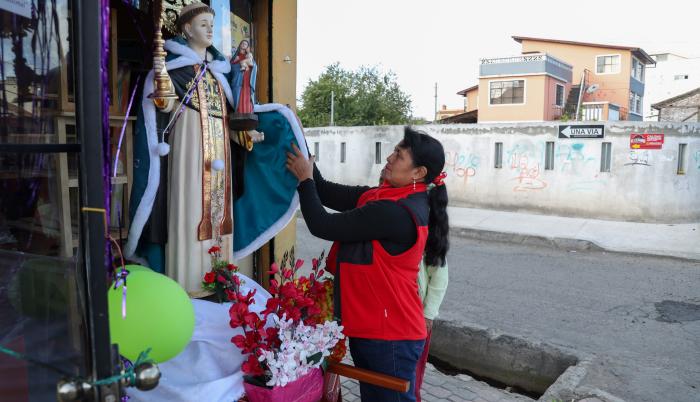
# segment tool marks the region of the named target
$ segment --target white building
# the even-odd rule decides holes
[[[657,53],[650,56],[656,60],[656,66],[647,68],[646,72],[644,104],[644,120],[649,121],[657,121],[658,117],[658,110],[651,108],[651,105],[672,97],[685,93],[694,89],[700,87],[700,58],[689,58],[671,53]]]

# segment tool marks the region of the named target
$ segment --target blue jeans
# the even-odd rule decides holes
[[[361,402],[394,402],[415,401],[415,382],[416,366],[423,350],[425,340],[409,341],[392,341],[356,338],[350,338],[349,342],[351,355],[355,366],[404,379],[410,380],[410,388],[407,393],[402,393],[360,382]]]

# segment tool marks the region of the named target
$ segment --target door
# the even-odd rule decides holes
[[[0,399],[5,402],[26,402],[56,400],[56,384],[63,378],[74,377],[92,381],[114,375],[114,367],[109,338],[106,298],[105,246],[103,217],[98,213],[82,213],[82,207],[105,208],[102,180],[102,161],[102,119],[100,2],[92,0],[35,0],[22,2],[0,2],[0,352]],[[88,393],[86,400],[116,400],[114,387],[102,387]]]

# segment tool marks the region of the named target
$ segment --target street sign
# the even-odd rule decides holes
[[[581,139],[584,138],[604,138],[604,133],[605,125],[559,125],[559,138]]]
[[[632,133],[630,136],[630,149],[661,149],[664,142],[664,134],[647,134]]]

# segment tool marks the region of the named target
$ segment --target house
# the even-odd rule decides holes
[[[691,58],[672,53],[655,53],[650,55],[656,62],[655,68],[647,68],[645,84],[645,101],[644,120],[654,121],[658,120],[658,111],[651,106],[666,99],[688,92],[700,86],[700,57],[695,58]]]
[[[484,58],[480,61],[478,89],[460,91],[466,98],[470,95],[477,99],[478,122],[541,121],[565,119],[588,120],[642,120],[645,66],[654,64],[654,60],[641,48],[517,36],[513,36],[514,40],[522,45],[521,55],[506,57]]]
[[[460,114],[465,112],[462,108],[454,109],[447,109],[447,105],[442,105],[441,109],[438,110],[436,114],[435,120],[440,121],[446,118]]]
[[[443,118],[438,121],[440,123],[477,123],[478,119],[478,85],[475,85],[456,93],[460,95],[464,96],[464,108],[460,113]]]
[[[698,88],[674,97],[659,102],[652,105],[652,108],[658,111],[658,121],[689,122],[700,122],[700,86]]]

